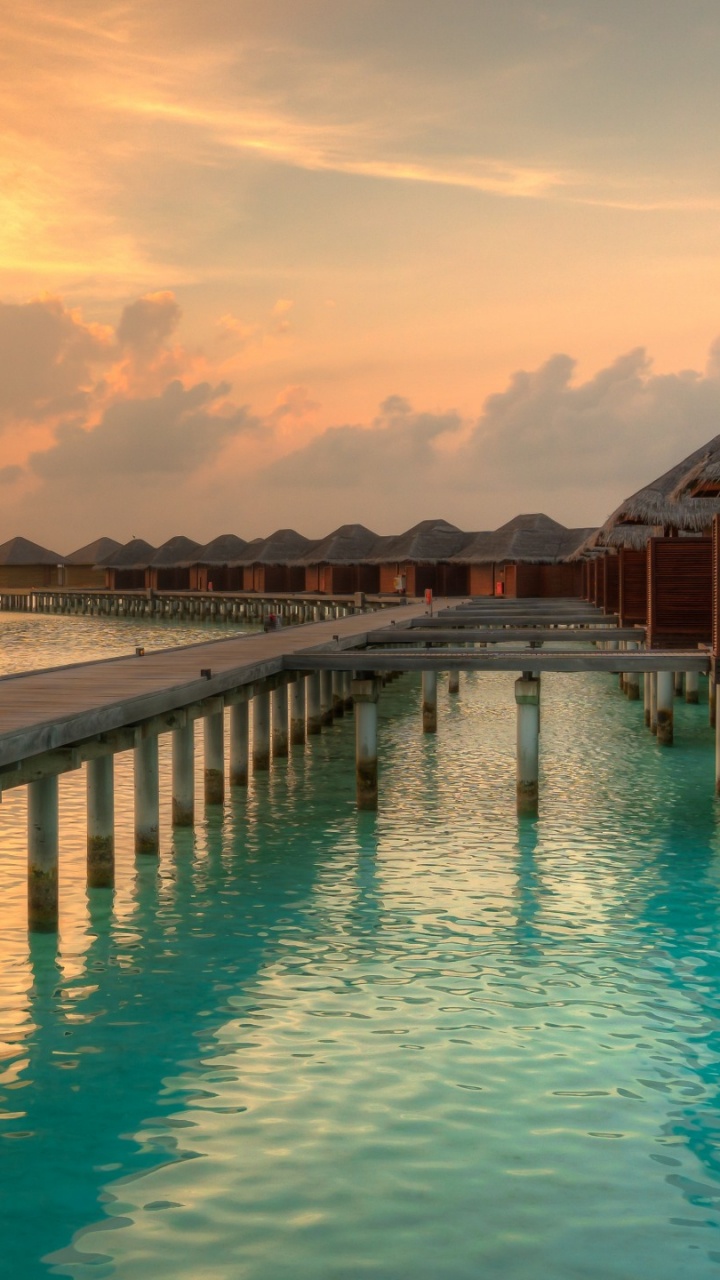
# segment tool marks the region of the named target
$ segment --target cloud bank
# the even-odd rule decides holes
[[[502,389],[486,397],[476,417],[452,409],[420,408],[398,392],[388,395],[369,422],[327,422],[312,387],[297,383],[277,387],[268,407],[251,406],[242,389],[243,364],[231,380],[200,350],[188,351],[179,339],[182,313],[172,292],[150,294],[124,305],[116,326],[91,324],[54,297],[0,307],[0,420],[4,433],[0,535],[20,533],[54,543],[71,510],[75,542],[107,531],[125,537],[130,526],[162,539],[183,525],[195,535],[208,537],[226,527],[250,536],[294,523],[313,536],[355,518],[383,532],[397,531],[433,512],[468,528],[492,527],[521,510],[541,510],[571,525],[599,522],[621,499],[717,433],[720,420],[720,340],[712,346],[704,369],[659,374],[643,347],[622,354],[590,377],[580,378],[575,360],[556,352],[533,369],[515,371]],[[285,302],[271,311],[270,327],[290,309]]]

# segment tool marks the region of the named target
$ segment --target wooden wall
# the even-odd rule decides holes
[[[480,564],[469,566],[469,574],[468,589],[470,596],[494,596],[495,571],[493,564]]]
[[[710,643],[712,636],[712,567],[713,545],[712,538],[651,538],[647,548],[648,566],[647,589],[648,615],[647,647],[692,648],[699,643]]]
[[[716,515],[713,519],[712,528],[712,647],[713,657],[717,663],[718,656],[720,656],[720,516]],[[716,668],[716,681],[717,679],[717,666]]]
[[[0,567],[0,589],[11,591],[36,588],[58,587],[60,581],[58,568],[53,565],[10,565]]]
[[[713,516],[712,521],[712,656],[716,661],[720,654],[720,516]],[[715,680],[717,680],[717,667],[716,671]]]
[[[619,562],[616,554],[606,554],[602,561],[603,585],[603,602],[606,613],[612,614],[617,612],[619,603]]]
[[[618,606],[619,626],[624,627],[647,624],[647,551],[627,548],[620,548],[618,556],[619,581],[618,586]]]
[[[63,569],[63,585],[69,589],[103,589],[106,584],[106,572],[104,568],[90,565],[66,564]]]

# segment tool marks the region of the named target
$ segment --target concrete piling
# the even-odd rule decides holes
[[[422,672],[422,727],[424,733],[437,733],[437,672],[428,670]]]
[[[650,672],[643,673],[643,691],[644,713],[644,720],[646,727],[651,728],[652,708],[652,676]]]
[[[699,673],[695,671],[690,671],[685,673],[685,701],[689,704],[697,704],[699,700]]]
[[[288,690],[287,685],[283,683],[274,689],[271,695],[272,717],[272,753],[274,757],[287,757],[289,753],[288,724]]]
[[[134,753],[135,844],[135,853],[155,855],[159,853],[159,782],[158,737],[153,733],[149,733],[135,746]]]
[[[333,694],[332,679],[333,673],[329,670],[322,670],[320,673],[320,693],[321,715],[321,722],[324,727],[333,723]]]
[[[58,802],[58,779],[56,775],[51,775],[28,784],[28,928],[34,932],[56,932],[58,925],[58,861],[59,839]]]
[[[221,805],[224,801],[224,715],[222,709],[218,709],[205,716],[203,721],[204,739],[204,789],[205,803],[209,805]]]
[[[252,704],[253,708],[253,767],[255,771],[269,770],[270,762],[270,693],[263,689],[255,693]]]
[[[172,823],[174,827],[193,827],[195,814],[194,797],[194,723],[190,720],[172,731]]]
[[[653,734],[657,734],[657,673],[653,672],[650,677],[650,729]]]
[[[306,680],[302,674],[298,673],[296,679],[290,686],[290,740],[293,745],[303,745],[306,740],[306,703],[305,690]]]
[[[244,786],[248,783],[249,737],[249,709],[247,700],[232,705],[230,709],[230,752],[229,773],[231,786]]]
[[[109,754],[87,761],[86,768],[87,803],[87,883],[89,888],[113,888],[115,872],[114,831],[114,758]]]
[[[448,678],[448,694],[458,694],[460,687],[460,672],[459,669],[450,671]]]
[[[306,692],[307,716],[307,734],[313,736],[321,733],[322,727],[321,681],[319,672],[313,672],[307,677]]]
[[[673,722],[674,714],[673,703],[675,692],[675,684],[674,673],[670,671],[659,671],[656,676],[656,685],[657,689],[656,698],[656,729],[658,743],[666,746],[673,744]]]
[[[537,815],[539,798],[539,680],[526,674],[515,681],[515,697],[517,705],[517,759],[516,792],[518,814]]]
[[[358,810],[377,810],[378,800],[377,714],[377,707],[379,691],[379,682],[373,677],[352,680],[352,690],[355,708],[356,776],[356,794]]]
[[[343,672],[335,671],[332,674],[332,694],[333,714],[334,718],[340,718],[344,716],[345,706],[345,700],[343,682]]]

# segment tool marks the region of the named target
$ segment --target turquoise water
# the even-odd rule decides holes
[[[161,858],[135,862],[131,852],[131,770],[128,756],[118,759],[118,885],[114,895],[83,888],[83,780],[70,774],[62,779],[61,939],[27,938],[23,928],[24,798],[13,792],[0,808],[0,935],[2,948],[0,1130],[4,1221],[1,1276],[152,1280],[353,1280],[370,1275],[385,1280],[539,1280],[696,1280],[719,1271],[720,851],[707,706],[677,708],[677,747],[662,752],[608,677],[544,676],[540,821],[519,823],[514,813],[514,707],[511,675],[464,676],[459,699],[442,694],[438,738],[422,738],[417,681],[407,677],[383,691],[381,709],[381,806],[377,817],[354,811],[351,717],[231,798],[223,813],[201,813],[196,832],[171,835],[165,785]]]

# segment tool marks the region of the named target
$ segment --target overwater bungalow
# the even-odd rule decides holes
[[[247,542],[233,534],[223,534],[215,538],[197,551],[186,563],[189,573],[190,589],[197,591],[243,591],[244,562],[243,558],[248,546]]]
[[[101,563],[104,559],[120,549],[122,544],[116,540],[108,537],[101,537],[64,557],[63,586],[69,589],[104,588],[106,581],[106,571]]]
[[[64,559],[60,554],[19,536],[11,539],[0,545],[0,588],[12,591],[61,585]]]
[[[649,647],[679,647],[710,642],[712,614],[712,522],[720,507],[720,435],[715,437],[623,501],[599,529],[582,544],[576,555],[595,556],[585,580],[587,598],[612,612],[617,612],[621,625],[645,624]],[[617,597],[613,595],[612,583],[617,575]]]
[[[110,590],[135,590],[144,589],[146,584],[146,571],[158,549],[141,538],[135,538],[99,561],[106,573],[106,587]]]
[[[379,567],[379,589],[381,593],[403,592],[410,596],[422,596],[428,588],[436,595],[462,595],[467,593],[466,573],[457,565],[452,563],[452,557],[471,536],[448,522],[436,519],[421,521],[403,534],[383,539],[383,544],[370,561]]]
[[[568,557],[589,534],[589,529],[569,529],[541,513],[518,515],[494,531],[475,533],[451,559],[454,564],[464,567],[467,575],[467,593],[472,596],[506,595],[512,597],[567,597],[582,594],[582,570],[579,565],[567,563]]]
[[[198,554],[201,544],[182,535],[176,535],[169,539],[159,547],[146,569],[145,580],[146,587],[162,591],[184,591],[190,589],[190,570],[188,561]]]
[[[305,590],[314,593],[350,594],[359,591],[376,594],[380,589],[380,565],[368,562],[368,558],[377,553],[381,540],[378,535],[361,524],[347,524],[340,527],[312,546],[310,550],[299,558],[297,563],[305,569]]]
[[[243,555],[243,587],[244,591],[267,592],[302,592],[305,588],[305,568],[298,559],[309,552],[314,543],[293,529],[279,529],[265,539],[258,539],[248,544]]]

